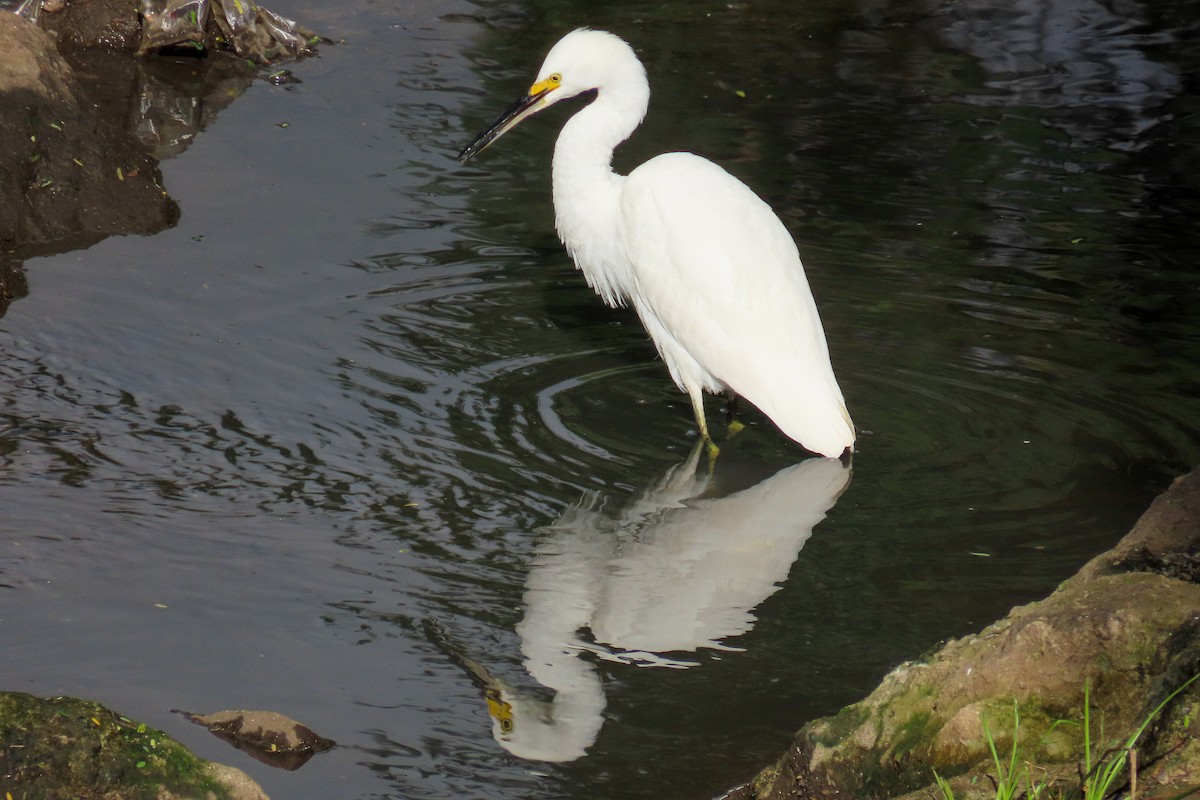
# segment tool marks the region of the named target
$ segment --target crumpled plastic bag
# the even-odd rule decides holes
[[[23,0],[12,12],[35,24],[37,24],[42,4],[42,0]]]
[[[217,25],[239,55],[264,64],[282,58],[294,57],[307,51],[315,40],[315,35],[292,21],[256,4],[251,0],[212,0],[224,13],[215,17]]]
[[[199,45],[203,45],[209,10],[209,0],[141,0],[140,9],[142,20],[142,39],[138,54],[163,47],[193,42]]]
[[[283,58],[292,58],[308,52],[317,39],[314,33],[250,0],[141,0],[141,14],[143,21],[143,34],[139,54],[165,47],[193,44],[198,47],[214,46],[232,50],[241,57],[260,63],[267,63]]]

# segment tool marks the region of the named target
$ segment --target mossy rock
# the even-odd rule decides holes
[[[40,698],[24,693],[0,692],[0,774],[3,778],[3,789],[15,800],[37,800],[68,797],[80,800],[168,800],[185,798],[203,800],[267,800],[261,789],[241,771],[200,759],[161,731],[121,716],[95,702],[64,697]]]
[[[1125,754],[1120,744],[1146,725],[1135,745],[1139,787],[1146,796],[1176,796],[1200,788],[1200,681],[1186,685],[1200,670],[1200,470],[1178,480],[1153,505],[1118,546],[1090,562],[1046,599],[1014,609],[1006,618],[974,635],[951,641],[927,658],[897,667],[870,696],[831,717],[812,721],[799,731],[789,752],[749,783],[726,796],[730,800],[784,800],[851,797],[861,800],[941,798],[933,774],[949,780],[958,800],[994,797],[996,771],[988,738],[1004,759],[1016,734],[1019,755],[1037,783],[1069,791],[1079,789],[1085,750],[1082,725],[1085,697],[1091,717],[1092,762],[1108,753]],[[1171,702],[1157,714],[1155,709],[1170,696]]]

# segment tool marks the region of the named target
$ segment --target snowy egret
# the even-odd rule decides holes
[[[771,208],[748,187],[712,162],[690,153],[676,152],[659,155],[622,177],[611,168],[613,150],[639,126],[648,108],[649,86],[644,67],[628,44],[611,33],[581,28],[566,35],[549,52],[531,89],[460,153],[460,162],[469,160],[523,120],[560,101],[594,90],[597,98],[566,121],[553,150],[552,181],[557,233],[589,284],[609,306],[633,305],[679,388],[689,394],[701,436],[715,452],[705,419],[702,391],[729,390],[748,399],[805,449],[836,458],[855,442],[854,427],[831,366],[825,334],[793,239]]]

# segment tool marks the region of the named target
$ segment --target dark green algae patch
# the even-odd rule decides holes
[[[68,797],[77,800],[164,800],[168,798],[200,798],[216,800],[244,800],[251,797],[265,797],[260,790],[248,792],[228,781],[228,773],[242,774],[199,758],[163,732],[117,714],[98,703],[66,697],[42,698],[23,693],[0,692],[0,799],[37,800]]]

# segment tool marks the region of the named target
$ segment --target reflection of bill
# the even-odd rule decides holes
[[[596,738],[603,723],[605,696],[593,664],[579,656],[585,650],[612,661],[682,669],[695,664],[678,656],[701,648],[730,649],[722,640],[748,632],[754,624],[753,609],[778,589],[816,524],[821,521],[850,481],[850,470],[834,459],[815,458],[786,469],[750,488],[725,496],[703,496],[712,481],[707,473],[697,475],[698,447],[686,462],[674,468],[621,511],[607,512],[600,496],[590,495],[571,508],[551,528],[535,555],[526,584],[524,617],[517,627],[528,673],[537,683],[554,693],[550,699],[516,691],[495,679],[479,664],[456,653],[456,660],[479,681],[485,693],[496,740],[515,756],[532,760],[567,761],[581,757]],[[579,636],[584,627],[591,631],[590,642]]]

